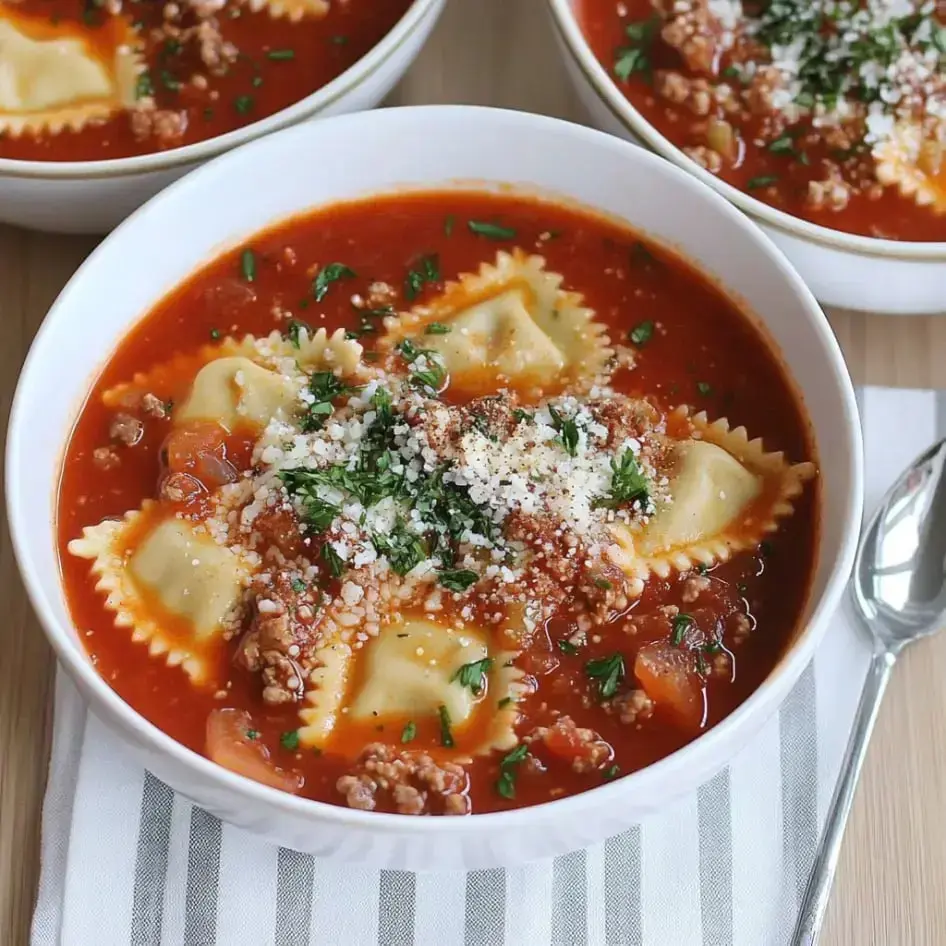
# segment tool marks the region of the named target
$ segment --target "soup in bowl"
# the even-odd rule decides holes
[[[666,3],[655,0],[551,0],[573,77],[598,122],[609,130],[634,137],[699,175],[760,221],[786,251],[821,301],[869,310],[899,312],[931,312],[941,310],[943,262],[946,258],[946,207],[943,110],[946,103],[941,16],[932,3],[836,2],[817,4],[780,0],[771,3],[707,2]]]
[[[8,447],[9,509],[22,573],[58,654],[95,707],[169,783],[221,816],[302,850],[401,867],[511,864],[603,838],[713,774],[778,705],[809,659],[851,566],[860,502],[859,438],[850,382],[822,313],[776,250],[720,198],[672,167],[609,136],[547,119],[478,108],[392,109],[289,131],[217,162],[158,197],[104,243],[66,288],[40,333],[18,388]],[[109,284],[108,303],[63,372],[52,367],[75,342],[75,313]],[[154,265],[140,253],[181,212],[192,222],[186,243]],[[296,154],[323,152],[331,172],[318,178],[296,171]],[[395,143],[381,171],[364,144],[380,135]],[[560,159],[552,169],[540,158],[555,142]],[[265,194],[246,186],[268,168]],[[227,206],[225,220],[201,211]]]
[[[0,4],[0,218],[12,223],[62,231],[106,231],[166,183],[211,156],[270,131],[308,118],[374,107],[393,86],[417,54],[443,6],[442,0],[250,0],[170,0],[160,3],[20,0]]]

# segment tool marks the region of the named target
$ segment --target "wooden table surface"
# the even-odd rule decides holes
[[[941,814],[946,791],[946,731],[939,725],[946,707],[946,637],[925,642],[906,654],[891,684],[847,835],[822,946],[933,946],[946,941],[946,820]],[[38,872],[38,840],[48,747],[53,660],[19,582],[5,525],[0,536],[0,572],[7,618],[0,633],[0,945],[26,943]],[[452,0],[433,37],[391,100],[392,104],[449,103],[489,104],[584,120],[559,64],[542,0]],[[65,281],[95,245],[93,238],[40,235],[0,225],[0,400],[5,424],[20,366],[37,326]],[[946,318],[889,318],[834,312],[829,315],[856,382],[886,385],[946,387]]]

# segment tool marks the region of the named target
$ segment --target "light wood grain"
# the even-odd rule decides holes
[[[893,680],[871,751],[848,834],[823,941],[824,946],[934,946],[946,942],[946,820],[940,813],[946,793],[946,735],[941,722],[946,716],[946,640],[925,642],[906,655]],[[21,588],[5,528],[0,535],[0,581],[5,592],[0,659],[0,944],[25,944],[38,871],[38,834],[47,752],[52,659]],[[538,0],[452,0],[430,43],[392,98],[391,104],[462,102],[537,111],[577,121],[583,120],[554,49],[543,3]],[[0,409],[6,419],[19,369],[32,335],[57,292],[95,243],[89,238],[51,237],[0,227]],[[834,312],[829,316],[856,381],[870,384],[946,387],[946,318],[889,318]]]

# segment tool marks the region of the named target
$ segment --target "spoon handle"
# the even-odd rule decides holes
[[[852,805],[857,784],[866,754],[867,746],[877,718],[880,705],[897,655],[891,651],[879,650],[874,653],[862,693],[836,787],[827,815],[824,829],[801,906],[792,941],[793,946],[815,946],[823,922],[832,883],[839,858],[844,831]]]

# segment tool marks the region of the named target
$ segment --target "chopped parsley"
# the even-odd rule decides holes
[[[320,270],[313,282],[312,291],[316,302],[322,302],[326,296],[332,284],[342,279],[354,278],[357,274],[347,265],[337,262],[328,264]]]
[[[212,328],[209,333],[212,340],[219,340],[221,337],[221,333],[220,329],[216,328]]]
[[[286,335],[293,347],[297,349],[300,348],[300,333],[303,329],[311,336],[311,327],[303,321],[293,319],[288,322]]]
[[[671,624],[672,629],[670,641],[673,646],[680,646],[689,628],[695,624],[694,620],[691,615],[684,613],[680,613],[673,617]]]
[[[628,337],[631,342],[638,347],[642,347],[648,343],[653,337],[655,327],[655,323],[651,320],[641,322],[637,325],[629,332]]]
[[[496,790],[503,797],[509,799],[515,799],[515,788],[518,766],[528,755],[528,747],[525,743],[521,743],[508,753],[500,762],[500,774],[496,784]]]
[[[553,427],[558,433],[556,440],[566,451],[572,457],[577,456],[579,441],[579,428],[574,418],[566,418],[555,408],[549,404],[548,409],[551,418]]]
[[[427,325],[425,329],[425,334],[430,335],[443,335],[448,334],[452,331],[451,327],[439,322],[434,322]]]
[[[612,780],[620,774],[620,768],[617,764],[613,764],[607,768],[603,774],[604,780]]]
[[[451,721],[448,709],[445,705],[441,705],[438,710],[440,721],[440,737],[441,745],[446,748],[453,748],[455,744],[451,730]]]
[[[567,639],[560,639],[556,642],[558,648],[563,654],[570,655],[575,655],[579,652],[578,648]]]
[[[399,575],[405,575],[427,558],[427,551],[420,537],[408,530],[402,520],[398,520],[387,536],[376,534],[372,537],[372,542],[378,554],[386,557],[392,569]]]
[[[299,747],[299,737],[298,730],[293,730],[291,731],[283,732],[280,737],[280,743],[282,747],[288,751],[296,751]]]
[[[517,232],[515,229],[490,222],[470,220],[468,223],[469,230],[473,233],[491,240],[499,241],[512,240],[516,238]]]
[[[455,218],[453,214],[449,214],[445,219],[444,224],[444,232],[447,237],[450,237],[452,235],[455,223]]]
[[[467,687],[476,695],[482,692],[485,677],[492,665],[492,658],[487,657],[461,666],[451,678],[451,682],[458,681],[461,687]]]
[[[240,261],[241,272],[245,281],[250,282],[254,282],[257,274],[257,266],[256,257],[254,251],[248,248],[243,250],[241,254]]]
[[[321,554],[321,558],[328,568],[332,576],[337,578],[341,576],[345,568],[344,561],[329,542],[322,546]]]
[[[615,695],[618,687],[625,677],[625,667],[624,658],[621,653],[615,653],[610,656],[589,661],[585,665],[586,676],[597,682],[599,698],[603,700],[609,699]]]
[[[308,406],[307,411],[302,421],[302,430],[307,434],[321,429],[325,421],[334,411],[333,402],[336,398],[355,393],[359,388],[347,385],[331,371],[313,372],[309,380],[309,391],[314,399],[313,403]]]
[[[295,59],[295,50],[288,48],[284,49],[270,50],[267,54],[267,58],[272,61],[285,61]]]
[[[652,66],[650,55],[650,50],[661,21],[657,14],[645,20],[631,23],[624,28],[628,43],[617,50],[613,69],[616,76],[622,81],[626,81],[635,73],[642,73],[649,77]]]
[[[433,349],[418,348],[411,340],[406,339],[397,346],[397,350],[411,368],[410,380],[412,385],[424,392],[436,395],[442,388],[446,378],[446,374],[440,354]],[[416,364],[423,356],[427,367],[420,368]]]
[[[405,280],[405,296],[408,301],[413,301],[423,290],[426,284],[436,284],[440,279],[439,260],[437,254],[430,254],[423,257],[417,262],[416,267],[409,270]]]
[[[245,733],[246,738],[250,740],[257,740],[260,736],[260,732],[254,729],[248,729]]]
[[[627,449],[617,458],[612,458],[611,462],[612,476],[609,496],[596,501],[595,506],[615,509],[627,504],[638,502],[643,507],[650,506],[649,482],[641,468],[632,449]]]
[[[760,175],[749,179],[746,184],[747,190],[753,190],[766,188],[777,183],[779,179],[777,175]]]
[[[438,580],[440,584],[449,590],[456,592],[463,592],[477,582],[479,576],[475,571],[464,569],[458,569],[454,570],[442,570],[438,572]]]
[[[403,744],[411,743],[416,736],[417,729],[414,721],[408,721],[405,725],[402,730],[400,741]]]
[[[706,382],[701,381],[696,383],[696,387],[699,394],[704,397],[710,396],[713,392],[712,386]]]
[[[136,99],[151,97],[154,95],[154,89],[151,77],[149,72],[145,70],[137,77],[135,89],[135,93]]]
[[[525,422],[532,422],[534,419],[534,415],[526,410],[519,408],[515,408],[513,411],[513,417],[517,424]]]
[[[294,578],[291,582],[291,588],[295,593],[299,594],[304,593],[306,589],[306,585],[304,581],[298,578]]]
[[[234,106],[237,112],[242,115],[248,114],[254,108],[254,100],[252,96],[248,95],[240,95],[234,101]]]
[[[599,577],[593,578],[593,584],[598,588],[602,590],[608,590],[612,589],[613,585],[609,580]]]

